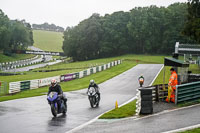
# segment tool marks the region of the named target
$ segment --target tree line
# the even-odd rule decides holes
[[[187,3],[176,3],[166,7],[159,7],[155,6],[143,7],[137,7],[133,9],[128,12],[121,11],[110,14],[106,14],[105,16],[101,16],[95,13],[95,14],[79,23],[77,26],[71,27],[66,28],[64,34],[63,49],[66,55],[73,58],[74,61],[81,60],[86,60],[105,57],[116,56],[126,54],[173,54],[176,41],[177,42],[188,43],[192,43],[196,42],[189,37],[182,35],[184,25],[187,19],[188,12],[187,11]]]
[[[43,24],[32,24],[32,28],[35,30],[42,30],[51,31],[60,32],[64,32],[64,28],[59,26],[57,26],[54,24],[48,24],[47,22]]]
[[[196,40],[199,44],[200,42],[200,1],[198,0],[188,0],[187,7],[188,5],[187,12],[188,10],[187,20],[184,26],[183,33],[185,35],[191,38],[192,39]]]
[[[33,35],[31,25],[24,20],[18,21],[20,20],[10,20],[7,15],[5,15],[3,11],[0,8],[0,51],[3,51],[5,55],[6,54],[10,56],[12,48],[14,50],[21,49],[25,49],[29,46],[33,45],[34,41],[33,40]]]

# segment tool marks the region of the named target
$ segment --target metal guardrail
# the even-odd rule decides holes
[[[176,89],[175,104],[178,104],[184,102],[194,101],[200,99],[200,81],[197,82],[195,82],[179,85],[178,86],[177,84]]]
[[[200,74],[189,74],[188,77],[188,82],[195,82],[200,81]]]
[[[38,56],[38,55],[34,57],[29,59],[14,61],[10,62],[6,62],[0,63],[0,70],[5,70],[16,69],[17,68],[26,66],[36,64],[42,62],[42,56],[39,60]],[[37,61],[34,61],[35,60]]]

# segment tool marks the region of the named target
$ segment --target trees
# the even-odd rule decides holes
[[[182,35],[181,33],[184,24],[186,20],[187,10],[187,5],[184,3],[176,3],[166,7],[168,8],[152,6],[148,7],[138,7],[133,9],[129,12],[122,12],[124,11],[115,12],[111,15],[107,14],[101,17],[100,15],[94,14],[89,18],[79,23],[77,26],[67,29],[64,34],[64,39],[63,48],[66,55],[72,57],[76,60],[85,60],[102,57],[106,57],[132,53],[137,54],[171,54],[174,50],[174,46],[177,41],[185,43],[192,42],[189,38]]]
[[[91,17],[81,22],[78,26],[70,28],[67,28],[65,32],[64,31],[64,36],[63,49],[67,56],[73,57],[74,60],[85,60],[97,58],[100,56],[100,40],[102,39],[102,35],[103,29],[102,31],[101,17],[98,15],[100,14],[93,14]]]
[[[6,46],[7,48],[9,43],[10,37],[10,29],[9,31],[10,26],[8,17],[4,14],[2,10],[0,10],[0,50],[2,50],[6,48]]]
[[[6,54],[10,55],[12,53],[10,53],[12,49],[24,49],[28,47],[26,46],[33,45],[33,36],[32,32],[31,25],[24,20],[20,21],[16,20],[9,20],[9,18],[4,14],[2,10],[0,10],[0,50],[3,50],[4,52],[4,54]]]
[[[184,35],[188,36],[192,39],[196,40],[199,44],[200,42],[200,1],[198,0],[188,0],[187,6],[188,4],[188,8],[187,11],[188,9],[187,21],[184,28],[183,33]]]
[[[32,45],[32,40],[30,36],[30,32],[28,28],[24,26],[24,24],[19,21],[15,20],[16,21],[12,21],[11,26],[11,39],[9,45],[9,47],[15,50],[20,49],[24,49],[28,47],[30,45]]]
[[[116,12],[110,15],[106,15],[102,20],[102,27],[104,32],[103,33],[101,43],[101,55],[104,56],[112,56],[121,55],[126,53],[129,52],[129,47],[128,49],[130,42],[130,36],[128,33],[127,23],[129,22],[129,13],[127,12],[119,11],[121,12]]]
[[[53,31],[60,32],[64,32],[64,28],[59,26],[57,26],[54,24],[49,24],[46,22],[43,24],[32,24],[33,29],[38,30],[42,30]]]

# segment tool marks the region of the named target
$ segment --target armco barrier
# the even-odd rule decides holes
[[[63,82],[69,81],[75,79],[76,78],[76,74],[67,74],[65,75],[61,75],[61,77],[60,81]]]
[[[83,73],[83,77],[87,76],[87,70],[84,70]]]
[[[9,85],[9,93],[15,93],[19,92],[23,90],[32,89],[37,89],[37,88],[45,86],[50,85],[52,79],[56,79],[59,82],[64,82],[69,81],[75,79],[82,78],[89,75],[105,70],[111,67],[112,66],[119,64],[121,64],[121,61],[119,60],[110,63],[95,67],[91,68],[88,69],[80,72],[69,74],[58,76],[51,77],[42,79],[38,79],[27,81],[11,82]]]
[[[60,83],[60,76],[56,76],[47,78],[41,79],[39,79],[39,87],[41,87],[45,86],[50,85],[52,79],[56,79],[58,83],[59,81]]]
[[[90,74],[93,74],[93,68],[90,69]]]
[[[99,66],[98,70],[99,72],[102,71],[102,66]]]
[[[87,76],[90,75],[90,69],[87,69]]]
[[[10,82],[9,85],[9,93],[15,93],[20,92],[20,82]]]
[[[96,72],[99,72],[99,66],[96,67]]]
[[[74,73],[74,79],[79,79],[80,77],[80,72],[76,72],[78,73]]]
[[[32,60],[36,60],[34,59],[38,58],[38,55],[30,59],[16,61],[10,62],[1,63],[0,66],[0,70],[7,70],[12,69],[18,67],[27,66],[25,65],[30,65],[30,63],[26,63]],[[22,63],[24,64],[21,64]],[[15,66],[17,67],[14,67]]]
[[[83,72],[84,74],[84,71],[80,71],[82,72],[79,72],[79,78],[83,78],[84,76]]]
[[[177,84],[176,89],[175,104],[178,104],[184,102],[192,101],[200,99],[200,81],[197,82],[195,82],[179,85],[178,86]]]
[[[91,68],[93,69],[93,73],[96,73],[96,67]]]
[[[21,81],[20,84],[20,91],[27,90],[31,89],[30,88],[30,81]]]
[[[31,80],[30,87],[30,89],[35,89],[39,88],[39,80],[38,79],[36,80]]]

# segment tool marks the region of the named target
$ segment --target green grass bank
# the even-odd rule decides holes
[[[34,42],[34,46],[41,49],[45,51],[52,51],[59,52],[63,52],[62,47],[63,37],[63,33],[59,32],[48,31],[38,30],[33,30],[33,36]]]

